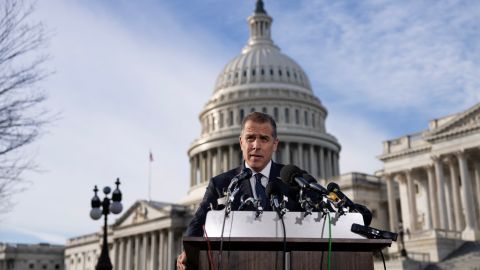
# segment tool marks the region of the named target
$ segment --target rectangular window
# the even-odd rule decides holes
[[[290,122],[289,111],[289,109],[287,108],[285,108],[285,122],[288,123]]]

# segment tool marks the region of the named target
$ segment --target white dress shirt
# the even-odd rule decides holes
[[[262,171],[258,172],[261,173],[263,176],[261,180],[262,185],[266,188],[266,187],[268,183],[270,171],[272,163],[271,159],[269,162]],[[252,190],[253,195],[255,199],[257,199],[256,188],[255,190],[256,181],[255,174],[257,174],[257,172],[255,172],[245,161],[245,167],[251,169],[253,173],[251,179],[250,177],[250,182]]]

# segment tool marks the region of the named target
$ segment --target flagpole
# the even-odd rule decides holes
[[[151,151],[149,151],[149,158],[148,175],[148,200],[151,201],[151,165],[153,160],[153,156]]]

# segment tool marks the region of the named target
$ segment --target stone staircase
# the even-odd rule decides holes
[[[441,262],[433,264],[428,265],[424,270],[449,270],[453,269],[466,270],[480,270],[480,242],[465,242],[463,245],[453,252]]]

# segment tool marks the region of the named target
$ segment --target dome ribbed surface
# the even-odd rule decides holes
[[[229,62],[218,76],[215,89],[216,92],[222,89],[240,85],[244,85],[254,83],[285,83],[299,86],[312,92],[308,78],[306,74],[300,66],[292,59],[285,54],[281,53],[279,49],[273,46],[267,46],[253,46],[249,48]]]

